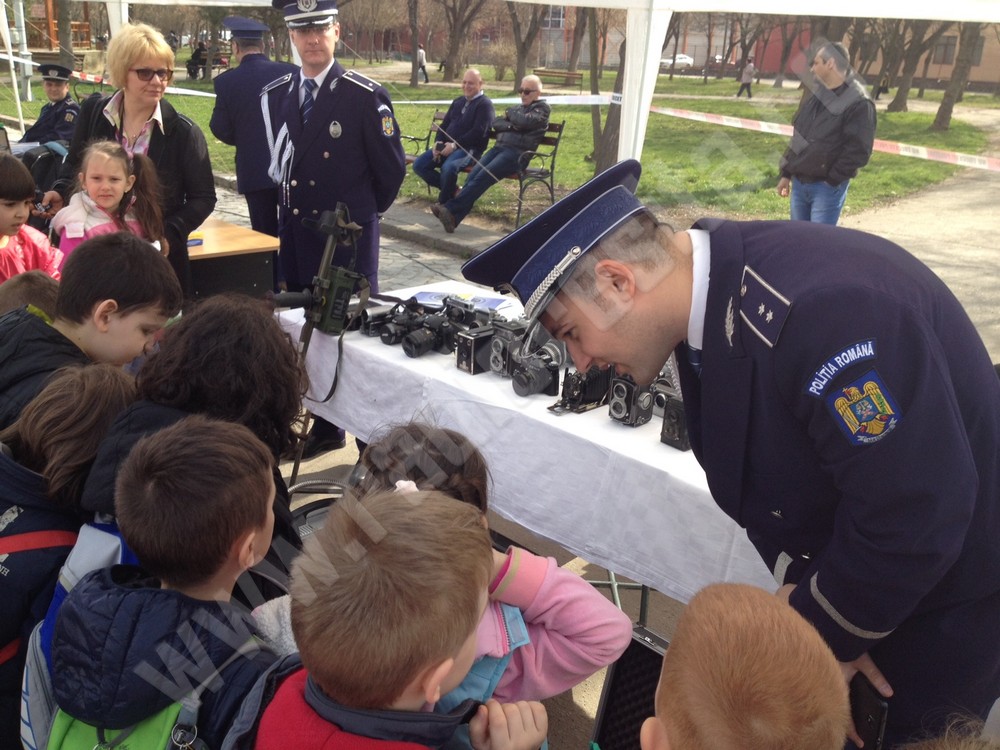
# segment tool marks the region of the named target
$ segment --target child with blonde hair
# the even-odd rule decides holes
[[[128,231],[156,245],[167,255],[161,204],[161,190],[154,163],[146,156],[138,153],[130,157],[121,145],[113,141],[95,141],[88,146],[83,155],[78,180],[79,190],[71,197],[68,205],[60,210],[53,219],[52,228],[59,236],[59,249],[66,257],[83,241],[92,237],[119,231]]]
[[[43,233],[27,225],[35,202],[36,186],[29,170],[18,158],[10,154],[0,154],[0,283],[26,271],[39,270],[58,280],[60,276],[59,270],[63,256],[60,250],[52,247]]]

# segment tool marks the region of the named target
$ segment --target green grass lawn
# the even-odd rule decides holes
[[[684,214],[698,213],[736,218],[786,218],[788,201],[776,196],[777,164],[786,142],[785,137],[683,120],[651,113],[642,158],[644,171],[638,194],[645,202]],[[762,86],[753,101],[733,98],[735,81],[710,79],[705,85],[699,77],[659,77],[656,93],[674,95],[653,104],[789,124],[800,94],[793,88],[778,90]],[[906,195],[943,180],[957,171],[954,166],[877,153],[852,183],[845,212],[858,212]],[[959,104],[950,131],[938,134],[928,130],[934,115],[925,113],[879,114],[877,138],[970,153],[981,153],[987,146],[986,134],[962,121]],[[556,106],[552,117],[567,121],[556,165],[557,191],[562,195],[593,176],[591,108],[583,106]],[[387,81],[402,133],[425,135],[434,107],[418,102],[430,100],[451,100],[458,92],[454,86],[436,85],[411,87],[405,82]],[[167,97],[176,108],[199,124],[206,135],[214,169],[221,174],[234,172],[234,149],[215,140],[207,127],[215,101],[209,97],[173,95]],[[512,226],[518,187],[510,180],[490,190],[476,205],[476,212]],[[405,180],[400,195],[419,200],[432,201],[423,183],[411,174]],[[8,87],[0,90],[0,114],[13,115],[16,110]],[[547,205],[547,196],[541,187],[529,195],[529,214]],[[45,96],[38,86],[34,102],[22,105],[27,119],[36,117]],[[176,86],[211,92],[211,82],[176,80]],[[996,100],[989,96],[968,95],[964,105],[979,106]],[[506,96],[506,84],[489,82],[486,88],[496,96]],[[612,76],[605,73],[602,83],[610,89]]]

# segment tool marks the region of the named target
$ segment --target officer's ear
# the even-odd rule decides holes
[[[631,298],[636,292],[636,278],[633,269],[628,265],[618,260],[612,259],[601,259],[595,266],[594,271],[598,289],[604,297],[609,294],[616,297]]]

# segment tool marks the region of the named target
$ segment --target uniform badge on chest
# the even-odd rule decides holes
[[[337,139],[341,137],[343,130],[341,124],[337,121],[332,121],[329,126],[328,131],[331,138]]]

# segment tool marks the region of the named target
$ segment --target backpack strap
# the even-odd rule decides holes
[[[53,530],[22,533],[0,538],[0,555],[49,548],[66,546],[71,547],[75,544],[78,534],[72,531]]]
[[[0,665],[1,665],[12,659],[18,652],[21,642],[21,638],[16,638],[0,648]]]

